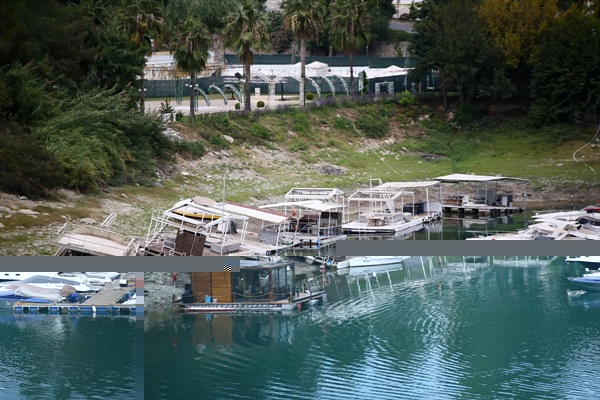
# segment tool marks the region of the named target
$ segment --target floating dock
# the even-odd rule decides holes
[[[100,292],[92,294],[91,297],[80,303],[32,303],[18,302],[14,304],[13,309],[14,313],[19,314],[36,314],[40,313],[57,314],[75,314],[92,315],[96,314],[107,315],[123,314],[128,315],[137,315],[138,312],[143,313],[143,304],[122,304],[122,302],[128,299],[136,293],[135,287],[127,286],[123,287],[119,285],[118,280],[111,283],[106,284]]]

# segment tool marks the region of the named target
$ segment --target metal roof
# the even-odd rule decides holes
[[[528,182],[528,180],[517,178],[497,176],[474,175],[468,174],[452,174],[447,176],[436,177],[435,179],[442,182],[480,182],[503,181],[515,181]]]
[[[277,224],[281,224],[285,222],[289,217],[285,215],[277,213],[266,211],[262,211],[258,209],[251,207],[227,202],[219,204],[219,207],[223,207],[226,212],[230,213],[243,215],[263,221],[271,222]]]
[[[316,200],[304,200],[306,201],[284,202],[276,203],[265,205],[259,206],[259,208],[274,208],[285,207],[294,208],[292,207],[301,208],[305,208],[313,210],[324,211],[331,211],[329,210],[344,208],[344,205],[333,203],[324,202]]]
[[[344,192],[336,188],[293,188],[283,197],[286,199],[301,199],[305,200],[312,199],[333,199],[338,196],[343,196]]]
[[[414,188],[427,188],[441,184],[439,181],[417,181],[415,182],[387,182],[377,186],[373,189],[385,189],[389,188],[391,189]]]

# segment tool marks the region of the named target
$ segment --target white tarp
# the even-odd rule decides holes
[[[37,298],[46,300],[57,301],[57,302],[62,300],[61,289],[55,289],[43,288],[32,285],[24,284],[20,284],[14,290],[15,295],[27,297]]]
[[[444,182],[479,182],[502,181],[517,181],[528,182],[528,180],[516,178],[497,176],[471,175],[472,174],[453,174],[434,178],[437,180]]]

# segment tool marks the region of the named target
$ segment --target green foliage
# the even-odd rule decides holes
[[[174,144],[174,150],[179,154],[186,158],[191,159],[198,159],[202,157],[206,152],[205,146],[201,142],[179,141],[175,141]]]
[[[235,102],[235,108],[236,110],[240,110],[241,105],[240,104],[238,101],[236,104]]]
[[[311,92],[307,92],[305,95],[306,100],[312,101],[314,98],[314,94]]]
[[[256,106],[259,108],[264,108],[265,104],[264,101],[260,100],[261,101],[258,101]]]
[[[574,9],[559,17],[543,38],[541,48],[533,71],[532,88],[534,103],[529,114],[541,124],[551,121],[590,119],[599,117],[600,103],[600,19],[596,16],[584,14],[581,10]]]
[[[452,0],[443,2],[425,1],[418,9],[418,19],[414,25],[415,34],[412,36],[408,51],[412,54],[417,63],[410,75],[411,81],[418,82],[425,78],[431,70],[439,70],[439,80],[445,107],[449,106],[447,96],[449,91],[460,87],[461,101],[471,101],[485,91],[487,95],[500,95],[506,92],[502,79],[504,66],[490,43],[485,31],[479,22],[473,8],[477,0]]]
[[[307,144],[306,140],[300,139],[295,139],[292,144],[291,143],[289,150],[292,152],[306,151],[309,147],[308,142]]]
[[[352,121],[346,118],[340,117],[335,117],[334,120],[334,127],[339,130],[346,131],[351,131],[352,129]]]
[[[361,113],[361,115],[357,118],[356,123],[357,128],[368,138],[381,138],[385,137],[388,133],[389,129],[389,118],[385,115],[381,115],[375,118],[371,115],[367,113]]]
[[[241,61],[245,68],[245,102],[244,106],[246,111],[250,111],[251,106],[250,101],[250,91],[251,73],[250,66],[254,64],[254,52],[261,52],[271,50],[271,45],[269,31],[269,23],[268,16],[261,3],[254,1],[235,1],[231,9],[230,13],[225,16],[226,25],[223,31],[224,42],[227,47],[239,55]]]
[[[480,107],[469,102],[462,102],[457,109],[453,120],[456,124],[460,126],[464,126],[470,123],[479,119],[483,117],[483,112]]]
[[[308,135],[312,129],[312,125],[305,113],[297,112],[293,116],[292,129],[296,132],[302,135]]]
[[[219,133],[214,132],[216,133],[211,134],[209,138],[209,141],[211,145],[217,148],[224,149],[230,148],[229,147],[229,142]]]
[[[368,92],[368,88],[369,80],[367,79],[367,75],[365,70],[361,71],[359,75],[359,79],[361,80],[361,84],[362,88],[360,94],[364,95],[365,94]]]
[[[17,125],[7,124],[0,126],[0,190],[33,198],[43,197],[51,190],[61,186],[64,182],[64,177],[56,159],[53,154],[45,150],[37,140]]]
[[[269,140],[271,139],[271,132],[264,126],[258,123],[253,123],[250,128],[251,131],[254,136],[260,139]]]
[[[400,97],[399,104],[403,106],[408,106],[412,105],[417,104],[417,100],[407,89],[400,94]]]
[[[173,107],[171,106],[170,101],[168,98],[164,100],[166,101],[165,102],[161,102],[161,105],[159,111],[160,114],[170,114],[172,115],[175,111]]]
[[[137,112],[128,107],[128,99],[125,94],[102,91],[79,96],[60,105],[60,112],[34,129],[35,134],[56,157],[65,176],[67,185],[81,191],[95,191],[101,186],[108,184],[115,184],[141,182],[152,177],[157,159],[166,159],[173,148],[172,142],[163,135],[161,123],[157,118]]]

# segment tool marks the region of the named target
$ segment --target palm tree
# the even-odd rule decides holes
[[[194,120],[194,107],[195,85],[194,80],[197,75],[206,69],[208,57],[208,50],[211,44],[211,37],[208,29],[204,23],[197,19],[193,18],[188,18],[178,29],[171,43],[171,51],[176,62],[177,68],[190,74],[190,120]]]
[[[350,81],[351,95],[354,95],[353,56],[358,49],[368,45],[370,38],[369,29],[372,19],[367,2],[362,0],[335,0],[330,6],[330,13],[328,19],[330,26],[332,37],[331,36],[332,43],[335,48],[348,54],[350,67]]]
[[[267,15],[262,4],[255,0],[249,0],[243,1],[239,0],[234,3],[233,10],[225,19],[227,24],[224,29],[223,34],[226,47],[230,48],[238,54],[245,70],[245,110],[250,111],[250,83],[251,79],[250,68],[254,63],[254,52],[267,51],[270,49],[270,36],[268,30],[269,25]]]
[[[299,93],[304,93],[305,83],[305,72],[306,40],[316,38],[323,26],[323,16],[325,12],[324,4],[322,0],[284,0],[282,4],[285,13],[284,24],[288,30],[292,31],[295,37],[300,40],[301,66],[301,81],[302,89]],[[300,106],[304,106],[305,102],[304,96],[300,96]]]
[[[120,25],[129,36],[129,40],[135,49],[142,48],[149,56],[152,52],[152,39],[157,44],[159,40],[164,21],[162,17],[162,8],[160,3],[155,0],[136,0],[131,2],[127,2],[118,10],[117,15]],[[142,70],[140,89],[140,107],[143,113],[145,109],[144,101],[145,99],[144,88],[144,75]]]

